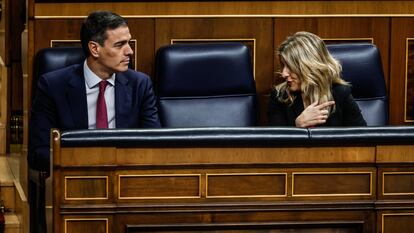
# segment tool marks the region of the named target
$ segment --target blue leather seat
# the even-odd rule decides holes
[[[240,127],[245,126],[255,126],[257,120],[256,91],[249,51],[248,47],[240,43],[207,43],[203,44],[176,44],[160,48],[157,53],[156,60],[156,78],[158,90],[159,112],[162,127],[203,127],[226,126]]]
[[[35,57],[34,62],[34,70],[32,84],[32,96],[36,95],[35,94],[38,79],[44,74],[49,72],[69,66],[75,64],[79,64],[85,60],[85,56],[83,52],[81,47],[58,47],[54,48],[45,48],[38,51]]]
[[[352,85],[352,94],[360,108],[368,126],[383,126],[388,124],[388,108],[387,93],[379,50],[372,44],[337,44],[333,45],[327,45],[328,49],[333,56],[341,62],[343,70],[342,73],[343,78]]]

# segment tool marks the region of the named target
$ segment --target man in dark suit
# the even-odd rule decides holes
[[[49,174],[49,150],[50,128],[56,128],[63,130],[109,128],[156,128],[160,126],[156,105],[156,100],[150,79],[147,75],[127,68],[133,51],[129,45],[131,37],[126,20],[120,16],[111,12],[98,11],[90,14],[83,24],[81,30],[81,42],[86,58],[84,63],[71,66],[45,74],[39,79],[36,94],[32,104],[29,139],[29,154],[28,158],[30,170],[40,171],[43,181]],[[30,181],[31,232],[46,232],[45,209],[45,191],[44,182],[34,182]]]

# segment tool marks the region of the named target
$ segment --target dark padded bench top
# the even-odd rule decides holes
[[[98,130],[83,130],[65,131],[61,133],[61,147],[90,146],[127,147],[214,147],[271,147],[294,146],[316,146],[381,144],[414,144],[414,127],[410,126],[390,126],[388,127],[366,127],[344,128],[311,128],[307,129],[288,127],[242,127],[238,128],[228,127],[190,128],[146,129],[120,129]]]
[[[106,146],[129,147],[192,147],[201,146],[205,147],[214,146],[228,146],[232,147],[239,146],[271,146],[305,144],[309,141],[307,129],[289,128],[242,127],[238,128],[228,127],[209,127],[207,128],[182,128],[148,129],[121,129],[99,130],[82,130],[61,132],[61,146],[65,147],[78,146]]]

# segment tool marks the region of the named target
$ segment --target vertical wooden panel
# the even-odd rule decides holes
[[[391,35],[391,53],[390,60],[391,58],[390,71],[391,78],[390,81],[390,119],[392,123],[404,124],[405,113],[404,108],[405,108],[406,68],[406,42],[407,38],[414,38],[414,29],[412,26],[414,23],[414,18],[392,18],[391,23],[392,21],[391,28],[392,28]]]
[[[8,102],[8,90],[7,85],[8,87],[7,69],[0,55],[0,142],[1,140],[0,147],[0,154],[5,154],[7,146],[6,145],[7,120]]]
[[[390,213],[382,214],[381,223],[381,227],[378,231],[378,232],[387,233],[396,233],[394,232],[403,233],[410,233],[414,231],[414,213],[410,212],[406,213]]]
[[[213,39],[239,39],[254,38],[256,41],[256,65],[255,73],[256,85],[258,96],[261,120],[260,118],[261,125],[265,123],[265,118],[266,105],[264,100],[266,100],[265,96],[269,93],[271,86],[273,74],[272,68],[273,60],[273,44],[272,39],[273,33],[272,22],[272,18],[188,18],[184,19],[173,18],[169,19],[156,19],[155,41],[155,48],[157,49],[162,46],[170,44],[170,39]]]
[[[137,65],[136,69],[149,75],[153,78],[153,72],[154,50],[154,19],[128,19],[128,24],[132,38],[137,40],[137,52],[136,56],[137,60]]]
[[[109,231],[109,219],[107,218],[98,218],[89,217],[85,218],[66,218],[65,221],[64,228],[62,232],[69,233],[94,233],[92,232],[101,233],[108,233]]]

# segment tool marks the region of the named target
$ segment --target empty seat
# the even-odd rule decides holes
[[[156,60],[156,78],[158,94],[160,120],[163,127],[202,127],[225,126],[256,126],[257,111],[255,82],[253,76],[250,53],[248,47],[240,43],[206,43],[204,44],[176,44],[160,48],[157,53]]]

